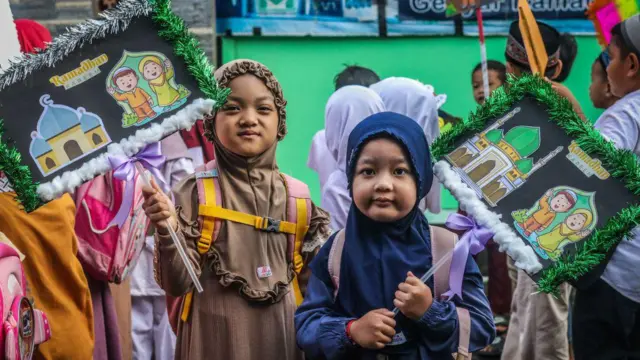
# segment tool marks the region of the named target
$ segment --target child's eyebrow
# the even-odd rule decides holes
[[[266,96],[262,96],[255,99],[255,102],[270,101],[274,101],[274,99],[275,99],[273,95],[264,95]]]
[[[242,103],[245,101],[240,97],[235,96],[231,95],[228,95],[227,100],[228,101],[233,101],[237,102]]]
[[[389,160],[390,162],[391,163],[395,165],[405,163],[407,163],[406,159],[403,157],[394,157]]]
[[[357,163],[370,165],[375,164],[379,162],[376,158],[370,157],[366,156],[368,157],[362,157]],[[393,165],[402,164],[406,164],[407,162],[405,158],[403,157],[394,157],[387,160]]]

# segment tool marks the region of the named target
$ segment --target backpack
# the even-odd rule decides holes
[[[0,359],[15,360],[28,360],[32,358],[36,345],[43,343],[51,338],[51,332],[48,320],[45,314],[39,310],[33,308],[33,304],[26,296],[27,285],[23,267],[18,252],[8,245],[8,241],[3,241],[0,245],[0,308],[2,308],[2,317],[3,327],[0,333]],[[5,238],[4,234],[0,233],[0,237]]]
[[[297,306],[301,303],[303,299],[298,282],[298,276],[302,270],[303,260],[301,253],[302,243],[309,228],[311,217],[310,211],[311,207],[310,192],[308,186],[302,182],[285,174],[281,174],[287,193],[287,221],[282,221],[223,208],[220,193],[220,186],[218,178],[218,170],[215,159],[196,169],[196,180],[199,205],[199,215],[198,220],[201,230],[201,237],[197,244],[198,253],[202,255],[207,253],[213,243],[217,239],[222,221],[225,220],[245,224],[261,231],[286,233],[288,237],[288,260],[293,263],[295,274],[292,284]],[[188,320],[193,294],[193,290],[185,295],[183,299],[175,301],[169,312],[172,327],[177,328],[178,318],[184,321]]]
[[[80,186],[75,194],[76,214],[75,232],[78,238],[78,257],[85,271],[96,280],[110,282],[118,284],[125,280],[135,266],[145,242],[145,236],[150,223],[142,208],[144,201],[141,189],[143,185],[143,181],[137,173],[129,186],[134,186],[131,212],[121,228],[114,224],[109,226],[123,203],[127,182],[114,178],[111,172],[106,175],[98,177]]]
[[[432,247],[433,264],[437,263],[440,259],[453,249],[458,239],[456,234],[440,227],[430,226],[430,236],[432,240]],[[340,279],[340,271],[342,254],[345,240],[345,233],[341,229],[336,235],[330,249],[328,260],[328,269],[334,288],[334,301],[338,294]],[[456,307],[459,323],[459,341],[458,352],[453,356],[457,360],[471,360],[471,355],[468,351],[470,336],[470,315],[467,309]],[[449,271],[451,263],[450,258],[442,267],[435,272],[434,277],[434,298],[439,298],[449,289]]]

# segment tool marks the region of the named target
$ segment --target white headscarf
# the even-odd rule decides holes
[[[318,174],[321,190],[323,190],[331,173],[337,168],[337,164],[327,147],[326,136],[325,130],[324,129],[317,132],[313,137],[308,159],[307,166]]]
[[[336,91],[328,100],[325,112],[325,133],[328,152],[335,159],[337,166],[329,177],[322,193],[322,207],[331,214],[331,226],[335,231],[344,228],[351,203],[351,198],[348,191],[348,183],[346,173],[348,137],[355,126],[370,115],[385,111],[384,102],[375,92],[368,88],[360,86],[346,86]]]
[[[433,87],[412,79],[399,77],[390,77],[370,86],[370,88],[380,95],[383,100],[387,111],[391,111],[404,115],[413,119],[422,127],[430,145],[440,134],[439,125],[438,108],[443,105],[446,100],[446,95],[435,96]],[[426,198],[420,205],[421,210],[428,210],[432,213],[438,213],[441,211],[440,196],[440,185],[434,175],[434,180],[430,191]]]
[[[0,75],[3,71],[2,68],[6,69],[10,65],[8,60],[21,55],[17,32],[9,3],[9,0],[0,0],[0,36],[0,61]]]

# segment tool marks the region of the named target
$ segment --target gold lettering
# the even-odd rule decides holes
[[[568,148],[571,154],[576,157],[594,172],[600,179],[604,180],[609,178],[610,174],[601,166],[601,161],[598,159],[591,158],[588,154],[581,149],[575,141],[572,141]],[[573,159],[569,158],[573,163]]]
[[[81,62],[79,67],[72,70],[60,76],[55,76],[50,78],[50,82],[57,86],[64,86],[68,82],[70,82],[88,72],[104,64],[108,61],[108,57],[106,54],[102,54],[94,59],[86,59]]]
[[[58,76],[52,76],[49,81],[54,84],[54,85],[60,87],[58,86],[63,86],[63,85],[62,81],[61,83]]]

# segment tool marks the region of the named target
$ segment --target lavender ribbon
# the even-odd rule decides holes
[[[446,223],[447,228],[465,232],[456,244],[452,256],[449,281],[449,290],[442,295],[450,299],[456,295],[462,299],[462,284],[467,261],[469,254],[475,255],[484,250],[487,242],[495,235],[492,231],[482,226],[478,225],[472,217],[454,213],[448,216]]]
[[[122,203],[114,219],[110,222],[109,227],[116,224],[121,228],[129,216],[133,204],[135,188],[135,183],[132,181],[136,172],[135,163],[140,162],[144,168],[151,172],[157,180],[163,189],[167,188],[167,184],[159,170],[165,163],[166,157],[162,155],[160,143],[156,142],[148,145],[135,155],[130,158],[125,156],[109,156],[109,161],[115,178],[126,182]]]

